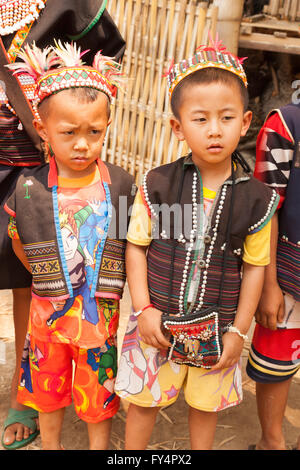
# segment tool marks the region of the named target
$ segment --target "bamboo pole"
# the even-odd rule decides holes
[[[150,79],[149,79],[151,86],[153,83],[153,89],[149,96],[149,120],[145,135],[142,143],[141,160],[139,167],[139,176],[143,172],[143,168],[147,165],[147,148],[150,152],[153,136],[153,132],[155,116],[155,112],[156,110],[155,105],[157,101],[157,91],[158,75],[156,72],[156,62],[155,58],[157,57],[158,47],[159,42],[158,37],[161,24],[162,14],[162,10],[160,9],[157,14],[155,22],[156,26],[156,29],[153,28],[153,39],[150,43]],[[155,6],[151,3],[151,9]]]
[[[290,16],[290,20],[293,21],[297,20],[296,19],[298,7],[298,0],[291,0]]]
[[[243,13],[244,0],[236,0],[233,2],[230,0],[214,0],[213,5],[219,8],[219,19],[218,24],[216,29],[228,50],[237,55],[238,49],[239,37],[240,25]]]
[[[282,15],[284,19],[288,19],[289,17],[289,13],[291,4],[291,0],[284,0],[283,9],[283,15]]]
[[[279,11],[280,4],[280,0],[270,0],[269,9],[269,14],[273,16],[277,16]]]
[[[212,8],[211,16],[211,20],[210,33],[213,40],[215,40],[216,36],[217,28],[217,24],[219,11],[219,7],[213,5]]]
[[[198,26],[197,35],[197,45],[198,45],[202,44],[203,40],[203,35],[206,21],[207,9],[207,4],[203,2],[202,1],[200,6],[199,13]]]
[[[190,3],[190,10],[188,18],[188,27],[186,44],[186,48],[187,54],[188,56],[192,55],[191,47],[193,32],[194,28],[193,27],[193,20],[195,16],[195,10],[196,6],[193,2],[191,5]]]

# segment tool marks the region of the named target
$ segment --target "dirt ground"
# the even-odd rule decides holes
[[[213,450],[246,450],[248,445],[256,442],[260,433],[260,427],[256,411],[255,390],[255,384],[245,373],[245,366],[248,354],[249,342],[246,343],[243,353],[243,379],[244,401],[240,405],[224,411],[220,413]],[[188,437],[187,406],[182,395],[177,402],[169,407],[165,408],[159,413],[157,421],[148,450],[190,450]],[[0,291],[0,429],[2,435],[2,428],[9,406],[10,382],[14,366],[14,334],[11,309],[11,291]],[[300,433],[300,373],[293,379],[284,421],[284,428],[287,444],[291,446],[295,445],[297,438]],[[62,436],[62,443],[67,450],[88,450],[88,439],[85,424],[78,419],[72,406],[67,409]],[[120,410],[114,418],[110,446],[110,450],[122,450],[124,446],[124,436],[126,413],[122,406]],[[126,320],[130,305],[128,291],[121,303],[121,313],[123,317],[120,327],[120,336],[122,336],[123,326]],[[23,449],[25,450],[41,450],[41,444],[39,436],[33,443]],[[3,349],[5,349],[5,359],[3,355]]]

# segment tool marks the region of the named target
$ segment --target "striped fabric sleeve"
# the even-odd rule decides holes
[[[276,190],[280,197],[279,208],[280,208],[284,200],[293,158],[294,144],[292,137],[279,111],[270,115],[261,129],[257,139],[256,156],[256,163],[254,173],[255,177],[269,186]]]

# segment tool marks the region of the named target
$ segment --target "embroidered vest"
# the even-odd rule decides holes
[[[144,197],[156,226],[155,233],[148,252],[148,282],[151,301],[158,309],[166,312],[168,307],[169,283],[171,268],[171,251],[172,239],[176,238],[173,290],[168,313],[193,313],[197,310],[216,304],[218,301],[227,224],[232,190],[232,179],[226,180],[216,195],[210,214],[206,231],[202,234],[201,221],[201,200],[203,196],[203,189],[200,175],[189,156],[147,172],[142,187]],[[242,264],[243,247],[246,236],[259,230],[268,223],[275,211],[279,200],[276,192],[246,173],[238,163],[235,173],[235,194],[229,252],[221,303],[220,320],[222,328],[233,321],[238,303],[241,279],[240,273]],[[194,273],[195,263],[197,267],[197,284],[192,301],[187,297]],[[184,185],[179,208],[175,203],[182,172],[185,172]],[[165,212],[167,208],[176,213],[175,217],[168,217]]]
[[[296,300],[300,301],[300,208],[300,193],[299,189],[300,179],[300,105],[289,104],[280,109],[280,112],[285,124],[288,128],[294,139],[294,151],[284,203],[279,211],[279,233],[277,253],[277,269],[278,281],[282,289],[292,295]]]
[[[17,229],[32,271],[33,281],[32,291],[34,295],[53,300],[65,299],[73,296],[73,291],[68,272],[62,242],[59,220],[57,196],[57,186],[48,187],[49,165],[46,164],[34,169],[26,169],[18,179],[15,191],[6,203],[6,211],[16,217]],[[95,274],[91,290],[91,296],[114,297],[121,298],[126,278],[125,269],[125,250],[129,208],[132,204],[135,192],[135,187],[132,176],[123,169],[108,163],[101,162],[100,172],[107,171],[108,180],[102,177],[103,185],[105,190],[109,214],[104,234],[96,254]]]

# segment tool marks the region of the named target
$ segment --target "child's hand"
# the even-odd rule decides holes
[[[258,307],[255,316],[257,322],[264,327],[273,330],[277,330],[277,322],[281,323],[283,320],[285,311],[284,302],[284,297],[281,289],[278,283],[275,283],[267,287],[264,287]]]
[[[238,362],[241,355],[243,349],[244,341],[238,334],[230,332],[226,332],[222,337],[223,345],[223,351],[219,361],[216,365],[211,368],[211,370],[219,370],[230,367],[234,366]]]
[[[149,308],[139,315],[138,320],[138,325],[141,338],[143,342],[149,345],[159,349],[166,349],[171,346],[170,342],[166,338],[162,332],[161,327],[161,319],[162,313],[160,310],[153,308]]]

